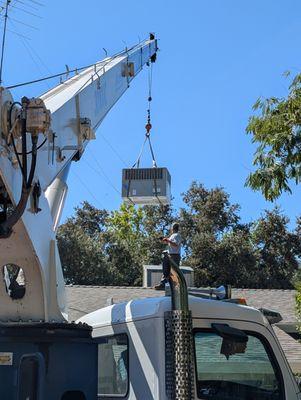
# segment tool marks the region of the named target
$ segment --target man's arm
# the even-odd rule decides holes
[[[161,240],[165,243],[171,244],[170,245],[173,247],[178,247],[180,243],[177,243],[177,242],[170,239],[166,237]]]
[[[161,240],[165,243],[168,243],[169,244],[173,247],[177,247],[178,245],[176,242],[172,241],[168,238],[164,238]]]

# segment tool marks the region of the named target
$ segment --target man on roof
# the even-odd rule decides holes
[[[171,260],[175,262],[178,266],[180,265],[181,255],[181,246],[182,240],[181,236],[179,232],[179,223],[173,223],[171,231],[171,236],[162,238],[162,241],[168,245],[168,253]],[[163,269],[163,275],[160,283],[154,287],[157,290],[165,290],[165,284],[169,281],[170,271],[170,265],[169,258],[163,257],[162,267]]]

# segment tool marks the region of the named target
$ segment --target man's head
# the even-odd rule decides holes
[[[173,223],[172,226],[172,232],[175,233],[179,232],[179,224],[177,223]]]

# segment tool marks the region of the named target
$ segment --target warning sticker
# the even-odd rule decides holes
[[[13,353],[11,352],[0,352],[0,366],[11,366],[13,363]]]

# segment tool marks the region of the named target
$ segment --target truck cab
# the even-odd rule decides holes
[[[300,391],[270,322],[262,312],[250,306],[192,296],[189,296],[189,307],[192,316],[193,370],[193,399],[216,400],[292,400],[301,399]],[[171,299],[168,295],[163,297],[141,299],[109,306],[98,310],[82,317],[78,322],[86,323],[93,327],[92,336],[98,347],[98,386],[97,391],[99,399],[114,399],[119,398],[128,399],[159,400],[172,399],[168,394],[169,376],[174,374],[169,369],[168,355],[166,341],[166,314],[171,308]],[[215,326],[233,328],[233,332],[244,333],[246,342],[234,346],[225,339],[215,327]]]

